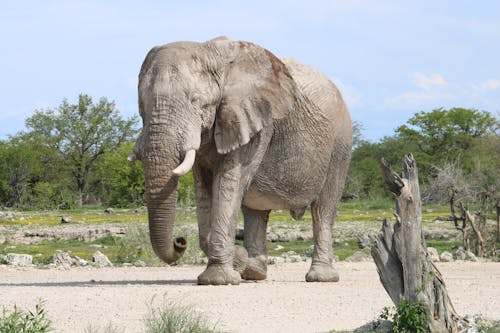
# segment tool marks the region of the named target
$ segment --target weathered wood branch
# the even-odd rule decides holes
[[[461,327],[465,325],[466,321],[457,315],[449,298],[442,275],[432,262],[426,248],[425,240],[422,234],[421,201],[418,180],[418,171],[414,157],[410,154],[404,157],[404,168],[402,176],[397,175],[383,159],[381,165],[383,177],[387,188],[394,194],[396,201],[396,221],[393,232],[385,219],[372,250],[372,255],[378,270],[381,282],[396,306],[403,300],[414,304],[420,302],[424,304],[429,311],[428,327],[431,332],[458,332]]]
[[[481,232],[478,226],[476,215],[472,215],[466,206],[461,202],[460,203],[460,208],[465,221],[469,222],[470,225],[475,235],[476,240],[477,242],[476,251],[475,251],[477,256],[482,256],[484,251],[484,244],[485,242]]]

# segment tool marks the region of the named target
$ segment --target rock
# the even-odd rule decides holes
[[[366,235],[361,235],[358,239],[358,246],[362,249],[370,248],[371,246],[371,240],[369,236],[365,234]]]
[[[285,263],[285,259],[281,257],[269,256],[267,260],[267,263],[270,265],[281,264]]]
[[[275,246],[274,250],[278,251],[284,249],[284,247],[283,246],[278,244],[278,245]]]
[[[27,266],[31,266],[32,264],[32,256],[27,254],[22,254],[8,253],[6,257],[6,261],[8,265],[25,267]]]
[[[0,253],[0,264],[4,264],[7,263],[7,259],[5,255],[1,255]]]
[[[53,255],[53,259],[52,262],[57,266],[69,267],[73,264],[73,260],[67,252],[62,252],[64,253],[57,253]]]
[[[451,253],[446,251],[445,251],[441,253],[440,257],[440,261],[445,262],[449,262],[453,261],[453,257]]]
[[[466,256],[464,249],[462,247],[458,247],[453,253],[453,259],[456,260],[465,260]]]
[[[108,258],[108,257],[99,251],[96,251],[93,256],[92,258],[92,262],[96,265],[101,267],[102,266],[113,266],[113,265]]]
[[[475,254],[470,251],[466,251],[465,254],[465,260],[474,261],[472,262],[477,262],[478,260],[478,259]]]
[[[103,211],[108,214],[112,214],[114,213],[114,209],[110,207],[107,208]]]
[[[434,262],[439,262],[440,260],[438,252],[436,248],[431,247],[427,247],[427,251],[431,260]]]
[[[88,261],[77,256],[75,256],[74,259],[74,264],[78,266],[86,266],[90,263]]]
[[[363,262],[372,260],[371,256],[369,254],[360,251],[356,252],[344,260],[346,261],[349,262]]]
[[[13,220],[14,218],[14,214],[11,212],[0,212],[0,220]]]
[[[244,240],[244,229],[242,228],[237,228],[236,232],[236,236],[235,236],[237,240]]]
[[[6,240],[5,236],[1,234],[0,235],[0,245],[4,244]]]
[[[70,218],[65,216],[61,216],[61,223],[71,223],[71,219]]]
[[[145,267],[147,266],[145,262],[141,260],[138,260],[134,262],[133,265],[133,266],[138,267]]]
[[[393,332],[393,326],[391,321],[385,320],[376,320],[362,326],[354,330],[355,333],[362,332],[371,332],[388,333]]]

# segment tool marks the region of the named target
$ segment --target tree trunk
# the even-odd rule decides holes
[[[382,160],[382,171],[384,180],[387,187],[396,197],[396,220],[393,233],[388,222],[384,220],[382,227],[372,248],[372,256],[375,261],[381,282],[396,306],[404,299],[413,304],[420,302],[429,310],[428,329],[432,332],[458,332],[460,328],[466,325],[466,321],[457,315],[449,298],[442,275],[432,262],[427,252],[425,240],[422,234],[421,203],[418,180],[418,173],[415,161],[411,154],[404,157],[404,169],[402,177],[398,176],[384,160]]]
[[[500,199],[498,199],[495,204],[496,213],[496,217],[497,235],[497,241],[500,242]]]

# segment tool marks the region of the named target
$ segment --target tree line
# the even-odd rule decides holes
[[[138,117],[122,118],[114,103],[102,98],[95,103],[89,95],[81,94],[75,104],[65,99],[57,108],[38,110],[25,121],[26,129],[0,142],[0,206],[13,207],[23,209],[69,209],[88,204],[98,204],[121,207],[144,205],[144,181],[141,163],[127,163],[126,158],[131,151],[140,129]],[[346,191],[360,199],[374,199],[387,196],[379,169],[379,161],[383,156],[391,165],[399,165],[401,157],[411,151],[419,164],[420,178],[429,200],[439,201],[435,194],[439,192],[433,186],[447,171],[457,183],[464,182],[468,184],[468,196],[478,200],[482,196],[499,194],[500,146],[499,119],[489,112],[462,108],[453,108],[418,112],[392,134],[372,143],[362,137],[362,124],[354,122],[354,146]],[[182,205],[194,205],[193,175],[189,174],[180,180],[179,200]]]

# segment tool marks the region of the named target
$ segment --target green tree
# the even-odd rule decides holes
[[[35,182],[41,167],[39,161],[37,152],[33,150],[27,145],[16,137],[12,137],[7,141],[0,141],[0,202],[7,206],[18,206],[22,205],[25,199],[31,183]]]
[[[113,103],[103,97],[95,104],[88,95],[80,94],[76,104],[71,104],[65,99],[57,109],[40,110],[26,120],[26,126],[29,131],[23,135],[42,152],[42,158],[49,166],[55,163],[55,168],[62,172],[67,172],[73,180],[77,194],[77,206],[82,206],[92,172],[96,164],[103,155],[116,149],[124,142],[129,141],[137,132],[136,126],[138,118],[123,119]]]
[[[134,146],[134,142],[126,142],[115,150],[104,155],[98,165],[98,169],[92,182],[94,188],[96,193],[100,193],[100,196],[108,203],[113,206],[127,206],[131,205],[135,206],[144,204],[144,176],[142,167],[142,163],[129,163],[126,158],[131,152]]]
[[[460,158],[462,167],[468,172],[472,171],[471,158],[465,159],[467,156],[466,152],[479,140],[493,134],[497,126],[497,120],[489,112],[472,109],[458,108],[453,108],[448,110],[441,108],[435,109],[430,112],[419,112],[409,119],[407,125],[402,125],[396,129],[396,133],[407,142],[413,142],[417,147],[417,151],[421,156],[414,156],[419,162],[420,168],[428,172],[431,164],[439,165],[447,161],[454,161]]]

